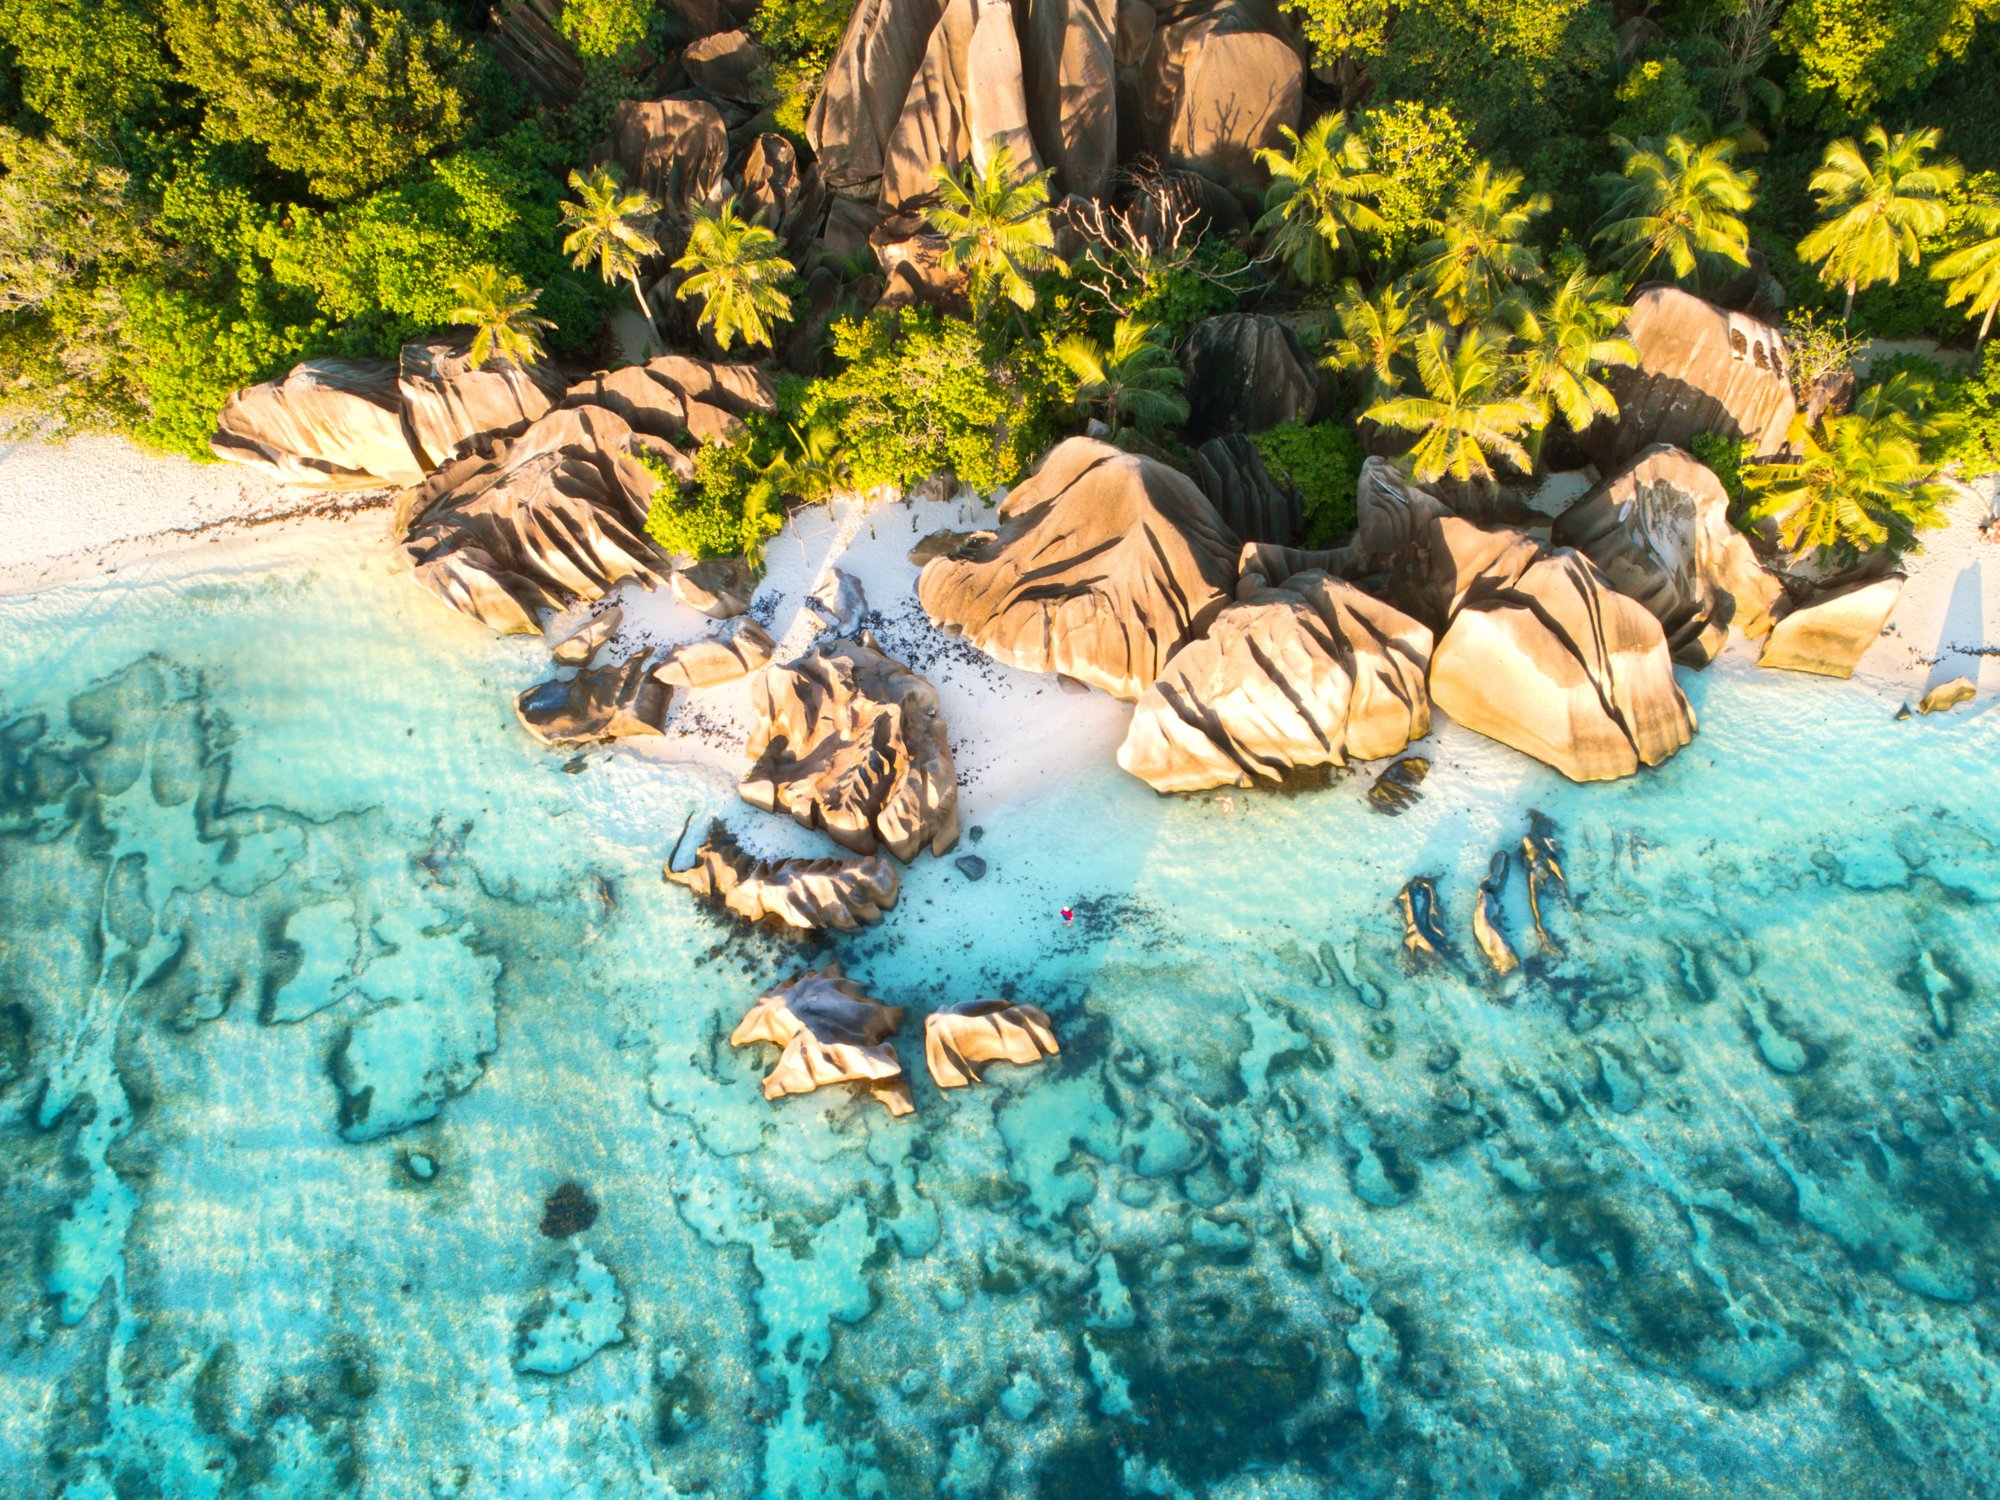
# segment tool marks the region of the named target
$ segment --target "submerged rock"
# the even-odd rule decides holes
[[[1729,499],[1717,477],[1689,453],[1666,443],[1649,447],[1556,518],[1551,540],[1587,555],[1620,592],[1642,604],[1660,622],[1676,662],[1703,667],[1725,646],[1731,625],[1753,638],[1771,630],[1773,606],[1783,597],[1780,582],[1760,565],[1746,538],[1728,521]]]
[[[653,672],[659,681],[669,686],[698,689],[736,680],[762,669],[770,662],[777,643],[757,621],[743,616],[717,636],[684,643],[668,649],[657,661]]]
[[[557,1239],[566,1238],[582,1232],[595,1223],[599,1212],[598,1205],[583,1188],[573,1181],[565,1181],[554,1190],[545,1201],[539,1229],[543,1236]]]
[[[1660,763],[1692,740],[1696,717],[1673,676],[1672,662],[1660,624],[1639,604],[1614,590],[1590,560],[1568,550],[1545,554],[1524,532],[1481,530],[1453,516],[1432,521],[1433,599],[1449,602],[1448,623],[1431,658],[1430,691],[1434,703],[1463,725],[1531,755],[1577,781],[1611,780]]]
[[[1772,629],[1758,661],[1759,666],[1849,679],[1869,648],[1878,641],[1903,589],[1904,575],[1895,573],[1834,589],[1783,616]]]
[[[1566,904],[1573,904],[1560,861],[1560,848],[1555,839],[1552,825],[1541,814],[1531,814],[1530,831],[1522,837],[1522,853],[1532,919],[1538,939],[1546,951],[1561,953],[1561,947],[1548,931],[1543,918],[1544,900],[1550,896],[1557,896]]]
[[[514,1369],[525,1374],[562,1375],[575,1370],[603,1348],[624,1341],[625,1298],[613,1273],[587,1250],[578,1250],[569,1280],[542,1296],[517,1327]]]
[[[1293,768],[1374,759],[1398,753],[1430,730],[1430,708],[1424,677],[1431,646],[1430,631],[1410,618],[1326,573],[1306,573],[1224,609],[1203,636],[1183,647],[1141,699],[1118,755],[1119,765],[1160,791],[1188,791],[1223,785],[1247,786],[1279,780]]]
[[[1057,445],[1000,507],[998,532],[933,557],[919,575],[918,594],[929,617],[948,634],[961,636],[1000,661],[1029,670],[1059,672],[1130,701],[1150,687],[1174,651],[1208,625],[1230,599],[1239,547],[1194,483],[1165,465],[1088,439],[1074,438]]]
[[[899,1028],[905,1011],[870,998],[832,962],[823,969],[794,976],[760,995],[730,1037],[732,1047],[765,1042],[783,1049],[762,1086],[769,1101],[838,1083],[860,1084],[895,1117],[908,1114],[915,1109],[903,1068],[888,1040]]]
[[[568,680],[552,680],[525,691],[517,700],[517,714],[525,728],[543,742],[554,745],[584,744],[609,739],[662,734],[671,700],[670,689],[655,679],[643,656],[626,662],[580,672]]]
[[[925,1016],[925,1056],[930,1075],[939,1088],[956,1088],[983,1081],[977,1065],[997,1059],[1025,1066],[1059,1054],[1059,1048],[1047,1014],[1035,1006],[994,998],[958,1002]]]
[[[665,869],[665,878],[719,904],[751,924],[770,919],[799,930],[853,930],[861,923],[876,923],[896,901],[900,880],[893,862],[874,854],[850,858],[757,860],[741,848],[722,822],[714,820],[691,866],[684,870]]]
[[[425,465],[406,437],[395,363],[385,360],[314,359],[300,363],[281,379],[236,390],[224,403],[210,447],[217,458],[255,468],[278,482],[327,489],[377,488],[415,484],[423,478]]]
[[[1503,850],[1495,853],[1490,863],[1488,876],[1479,885],[1472,923],[1476,944],[1497,975],[1505,976],[1519,966],[1519,960],[1500,925],[1498,903],[1504,891],[1510,868],[1509,854]]]
[[[743,799],[767,811],[785,809],[804,826],[823,829],[836,842],[857,853],[873,854],[880,845],[907,862],[927,845],[935,856],[944,854],[959,836],[956,773],[934,688],[922,677],[883,653],[865,630],[858,641],[834,640],[796,661],[771,668],[756,684],[754,705],[758,720],[746,750],[754,762],[738,787]]]
[[[503,633],[539,630],[538,615],[599,598],[628,577],[651,585],[666,581],[666,562],[643,528],[656,481],[636,460],[635,436],[623,419],[600,407],[552,410],[491,458],[472,456],[441,468],[398,503],[402,551],[421,583],[445,602]]]
[[[1421,799],[1420,786],[1427,776],[1430,766],[1428,759],[1420,756],[1407,756],[1395,762],[1381,772],[1367,794],[1370,804],[1378,811],[1391,816],[1398,816]]]
[[[1951,709],[1975,699],[1977,690],[1975,685],[1969,678],[1959,677],[1931,688],[1923,696],[1918,705],[1918,711],[1926,715]]]
[[[975,882],[983,879],[987,871],[986,860],[976,855],[968,854],[959,857],[954,862],[956,866],[967,879]]]

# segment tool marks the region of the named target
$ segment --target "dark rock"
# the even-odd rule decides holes
[[[1381,771],[1366,795],[1375,810],[1396,817],[1421,799],[1420,787],[1430,768],[1430,762],[1422,756],[1406,756]]]
[[[1244,434],[1232,433],[1205,442],[1194,455],[1194,476],[1225,524],[1247,543],[1269,543],[1289,548],[1299,543],[1303,530],[1303,506],[1296,491],[1273,478],[1254,444]]]
[[[570,679],[549,681],[526,691],[517,699],[517,714],[524,726],[541,741],[554,745],[582,744],[608,739],[662,734],[671,699],[671,690],[656,679],[643,655],[621,664],[583,671]]]
[[[565,1181],[547,1197],[539,1227],[541,1235],[554,1239],[566,1238],[583,1232],[596,1223],[600,1208],[584,1189],[574,1182]]]
[[[1411,954],[1421,958],[1438,958],[1448,944],[1439,913],[1436,892],[1432,881],[1424,877],[1415,877],[1406,883],[1399,896],[1404,925],[1404,948]]]
[[[987,870],[986,862],[977,855],[968,854],[958,857],[954,862],[957,868],[971,881],[983,880]]]
[[[1202,441],[1228,433],[1255,433],[1290,422],[1311,422],[1318,404],[1318,380],[1291,329],[1276,318],[1261,314],[1226,313],[1197,322],[1180,354],[1191,412],[1185,427],[1191,440]]]
[[[612,157],[623,170],[626,183],[652,196],[669,215],[685,214],[691,206],[711,204],[721,187],[729,151],[726,122],[714,104],[697,99],[664,99],[650,102],[626,101],[618,105],[612,124]]]

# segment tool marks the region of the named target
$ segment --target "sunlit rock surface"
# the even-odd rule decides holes
[[[1037,1007],[994,997],[956,1003],[927,1013],[924,1024],[926,1066],[934,1083],[941,1088],[959,1088],[983,1081],[979,1065],[1000,1060],[1018,1065],[1034,1064],[1060,1052],[1048,1015]]]
[[[844,848],[866,856],[881,847],[908,862],[924,847],[941,856],[958,840],[958,777],[934,689],[924,678],[882,652],[867,631],[857,641],[833,640],[804,657],[770,668],[754,685],[755,724],[746,751],[753,764],[739,782],[739,795],[756,807],[787,811],[803,826],[821,829]]]
[[[1073,438],[1057,445],[999,507],[997,534],[975,538],[927,563],[917,585],[923,607],[936,624],[1010,666],[1061,673],[1129,701],[1140,697],[1182,642],[1202,632],[1227,601],[1234,586],[1238,544],[1193,482],[1163,464],[1089,439]]]
[[[471,453],[489,453],[497,442],[517,434],[562,398],[567,388],[565,378],[549,363],[537,363],[524,368],[506,359],[491,359],[476,369],[469,359],[469,338],[406,343],[400,352],[397,387],[407,425],[426,470]]]
[[[1867,650],[1878,641],[1904,585],[1903,574],[1895,573],[1833,589],[1784,614],[1769,633],[1758,661],[1759,666],[1840,678],[1851,677]]]
[[[653,674],[661,682],[670,686],[700,689],[735,680],[762,669],[770,662],[776,644],[768,631],[755,621],[740,617],[718,635],[686,642],[667,649],[654,664]]]
[[[216,457],[255,468],[278,482],[325,488],[379,488],[417,483],[426,467],[405,436],[395,362],[385,360],[316,359],[301,363],[281,379],[240,389],[225,401],[211,445]]]
[[[878,854],[846,858],[758,860],[744,851],[720,820],[713,821],[689,868],[666,870],[666,878],[720,904],[749,923],[772,918],[792,928],[853,930],[858,924],[878,922],[895,901],[900,881],[894,863]]]
[[[760,996],[729,1037],[733,1048],[768,1042],[782,1050],[763,1082],[764,1097],[770,1101],[836,1084],[853,1083],[884,1106],[892,1116],[908,1115],[914,1107],[900,1061],[889,1041],[902,1024],[903,1008],[884,1005],[866,994],[855,981],[845,978],[838,963],[792,977]]]
[[[671,689],[655,675],[644,656],[581,671],[566,679],[554,679],[531,688],[517,697],[516,712],[523,726],[537,738],[553,746],[661,734],[671,701]]]

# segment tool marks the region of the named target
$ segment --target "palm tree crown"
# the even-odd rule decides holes
[[[1816,426],[1808,426],[1803,415],[1795,418],[1787,438],[1798,459],[1745,467],[1743,481],[1756,498],[1746,514],[1752,519],[1776,519],[1784,547],[1795,552],[1810,549],[1865,549],[1889,543],[1908,547],[1916,529],[1939,524],[1943,490],[1922,458],[1916,422],[1891,402],[1868,403],[1866,397],[1851,414],[1823,417]]]
[[[1115,325],[1109,351],[1085,335],[1071,336],[1058,346],[1057,353],[1079,381],[1077,400],[1086,405],[1102,405],[1109,417],[1114,436],[1123,425],[1150,432],[1186,419],[1189,406],[1181,394],[1183,375],[1171,352],[1156,341],[1153,324],[1122,317]]]
[[[1980,202],[1971,206],[1968,214],[1979,237],[1932,264],[1931,276],[1947,283],[1946,305],[1966,304],[1966,316],[1981,318],[1974,349],[1983,345],[2000,302],[2000,203]]]
[[[642,192],[627,193],[618,172],[610,166],[600,165],[587,174],[572,170],[567,181],[577,199],[561,203],[562,224],[570,230],[562,246],[579,268],[596,261],[600,276],[607,282],[627,280],[650,329],[658,334],[637,273],[646,257],[659,253],[659,244],[649,227],[660,211],[660,204]]]
[[[1369,299],[1355,280],[1346,281],[1337,311],[1340,330],[1325,361],[1330,368],[1346,372],[1366,372],[1370,393],[1379,397],[1393,392],[1398,386],[1404,364],[1412,350],[1417,330],[1416,316],[1405,297],[1395,286],[1384,287],[1374,300]]]
[[[1034,305],[1035,295],[1029,276],[1055,263],[1053,229],[1047,209],[1047,173],[1037,174],[1017,182],[1012,152],[1004,146],[996,146],[983,167],[969,162],[962,182],[941,162],[932,169],[942,199],[927,215],[931,227],[948,242],[942,264],[946,273],[968,272],[968,290],[976,316],[982,317],[997,292],[1025,311]]]
[[[1518,171],[1496,171],[1489,162],[1481,162],[1458,192],[1444,219],[1436,225],[1437,237],[1419,247],[1420,263],[1415,274],[1455,326],[1474,322],[1493,313],[1515,284],[1540,278],[1538,253],[1522,242],[1533,219],[1550,209],[1550,199],[1544,194],[1521,195],[1524,178]]]
[[[468,355],[475,370],[498,358],[523,366],[540,361],[546,356],[540,335],[555,325],[534,312],[540,293],[517,278],[489,264],[472,269],[454,281],[453,294],[457,304],[449,314],[451,321],[469,326],[474,332]]]
[[[1741,216],[1753,205],[1756,175],[1732,165],[1737,143],[1725,137],[1700,145],[1680,135],[1669,135],[1659,150],[1617,138],[1616,143],[1623,152],[1622,183],[1595,239],[1620,248],[1619,261],[1628,281],[1636,282],[1663,259],[1677,281],[1698,280],[1702,261],[1720,259],[1741,266],[1748,265],[1748,231]]]
[[[1871,125],[1864,136],[1865,150],[1850,137],[1831,142],[1809,184],[1818,198],[1822,222],[1798,244],[1800,257],[1817,265],[1824,285],[1845,287],[1849,315],[1856,289],[1882,281],[1897,282],[1903,264],[1917,264],[1920,237],[1943,229],[1947,215],[1942,196],[1960,181],[1962,169],[1954,160],[1925,161],[1942,137],[1934,127],[1890,136],[1880,125]]]
[[[1538,306],[1521,310],[1514,327],[1520,345],[1515,356],[1521,395],[1536,406],[1540,420],[1532,446],[1539,450],[1541,430],[1557,415],[1579,435],[1599,418],[1615,418],[1618,408],[1612,393],[1594,374],[1608,365],[1636,365],[1640,354],[1632,342],[1613,333],[1629,309],[1619,300],[1614,283],[1578,268]]]
[[[1348,130],[1344,111],[1321,116],[1302,137],[1288,127],[1281,128],[1292,150],[1260,149],[1255,156],[1272,174],[1266,197],[1267,209],[1256,229],[1271,232],[1271,246],[1303,284],[1316,285],[1332,278],[1336,256],[1355,235],[1382,231],[1385,223],[1368,201],[1379,194],[1383,178],[1372,169],[1366,143]]]
[[[780,285],[794,274],[794,265],[782,256],[779,237],[767,226],[737,217],[733,197],[713,213],[699,208],[695,211],[686,252],[674,267],[691,273],[676,291],[679,299],[702,298],[700,326],[710,330],[724,352],[739,338],[747,345],[770,344],[773,328],[791,317],[791,299]]]
[[[1496,456],[1524,472],[1531,468],[1531,458],[1519,438],[1534,425],[1538,414],[1533,404],[1507,393],[1504,343],[1477,325],[1467,330],[1453,348],[1446,328],[1434,322],[1415,341],[1415,368],[1423,394],[1399,396],[1376,403],[1363,414],[1365,419],[1418,435],[1407,456],[1418,481],[1431,482],[1447,476],[1463,482],[1493,483]]]

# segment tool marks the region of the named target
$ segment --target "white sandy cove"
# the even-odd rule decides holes
[[[0,594],[19,594],[79,578],[116,573],[127,586],[157,574],[251,572],[300,557],[377,556],[386,547],[387,495],[325,495],[273,485],[240,468],[148,454],[116,439],[91,438],[59,446],[25,443],[0,451]],[[1078,764],[1103,765],[1113,757],[1129,716],[1128,706],[1053,678],[1004,667],[932,629],[916,602],[910,548],[930,531],[991,525],[992,509],[969,491],[947,501],[845,502],[802,510],[772,542],[752,613],[780,640],[780,661],[806,648],[823,627],[804,599],[837,566],[859,580],[867,596],[866,623],[889,653],[909,663],[936,684],[966,793],[967,821],[1043,789]],[[1909,580],[1882,641],[1866,658],[1857,679],[1895,702],[1912,701],[1928,687],[1961,675],[1975,679],[1981,699],[1959,713],[1981,713],[2000,701],[2000,654],[2000,609],[2000,546],[1980,538],[2000,486],[1990,477],[1961,492],[1945,530],[1926,535],[1924,551],[1905,560]],[[665,739],[626,742],[616,759],[669,760],[712,768],[720,788],[734,781],[751,721],[748,680],[679,697]],[[627,586],[612,596],[626,610],[616,654],[665,646],[713,632],[715,624],[658,592]],[[1742,672],[1754,661],[1756,645],[1737,638],[1713,671]],[[555,637],[590,611],[582,608],[550,628]]]

